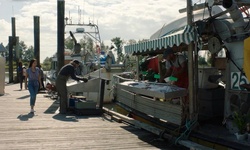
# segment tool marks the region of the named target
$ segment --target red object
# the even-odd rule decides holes
[[[56,91],[56,89],[55,85],[48,83],[47,82],[46,89],[49,91]]]
[[[158,61],[158,57],[156,56],[154,57],[152,57],[148,59],[149,63],[147,67],[149,71],[151,68],[155,73],[159,73]]]
[[[175,85],[179,87],[186,88],[187,90],[188,86],[188,71],[186,71],[181,74],[175,76],[178,80],[174,82]],[[176,67],[172,66],[171,68],[173,69],[173,72],[178,71],[182,68],[180,67]]]

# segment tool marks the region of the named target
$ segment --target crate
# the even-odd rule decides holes
[[[80,101],[75,101],[75,108],[78,109],[95,109],[97,104],[96,102],[89,100],[83,101],[85,100],[78,100]]]

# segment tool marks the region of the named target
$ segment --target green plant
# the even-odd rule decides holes
[[[246,132],[247,116],[242,114],[243,113],[237,112],[235,111],[233,114],[233,121],[239,130],[240,135],[241,134],[244,134]]]

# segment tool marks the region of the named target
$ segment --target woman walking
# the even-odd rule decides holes
[[[38,67],[36,67],[37,65],[37,61],[36,59],[32,59],[30,62],[29,67],[26,71],[25,82],[25,89],[27,89],[27,78],[28,80],[28,88],[30,95],[30,103],[31,111],[29,112],[33,113],[35,112],[34,108],[36,100],[36,96],[38,92],[39,86],[40,84],[41,86],[41,79],[40,72]]]

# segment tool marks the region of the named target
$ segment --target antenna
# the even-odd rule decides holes
[[[81,24],[81,10],[79,5],[78,8],[78,24]]]
[[[83,2],[83,13],[82,11],[83,15],[83,25],[84,23],[84,16],[85,4],[85,0]]]
[[[12,14],[14,18],[14,8],[12,4]]]
[[[69,19],[68,17],[69,21],[69,24],[72,24],[72,18],[70,16],[70,10],[69,13]]]
[[[94,8],[95,4],[94,3],[93,8],[93,21],[92,19],[94,25],[94,18],[95,8],[94,10],[95,6]]]

